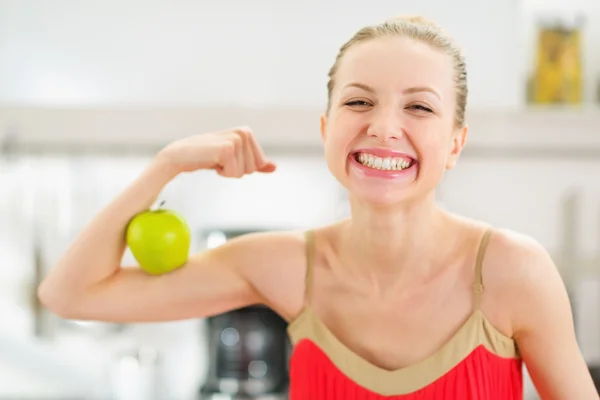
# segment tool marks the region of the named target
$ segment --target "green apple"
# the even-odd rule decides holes
[[[143,211],[134,216],[128,224],[126,234],[126,242],[136,260],[141,268],[149,274],[157,275],[169,272],[179,268],[187,262],[191,241],[191,235],[189,227],[184,218],[175,211],[161,208],[164,201],[157,209]]]

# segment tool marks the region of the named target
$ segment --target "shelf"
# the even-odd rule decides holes
[[[7,144],[6,140],[12,136],[15,151],[87,151],[111,153],[124,151],[138,153],[154,152],[172,140],[189,135],[241,125],[251,126],[265,150],[284,152],[322,154],[322,146],[319,130],[320,109],[213,107],[140,107],[116,108],[57,108],[8,107],[0,108],[0,140]],[[507,146],[527,148],[540,147],[557,149],[588,148],[600,148],[600,105],[586,105],[577,107],[533,106],[509,110],[492,109],[488,110],[476,109],[467,113],[467,119],[470,129],[468,142],[470,147],[490,147]]]

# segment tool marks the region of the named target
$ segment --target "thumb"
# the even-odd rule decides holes
[[[268,173],[274,172],[276,169],[276,164],[272,162],[268,161],[263,165],[263,166],[258,169],[259,172]]]

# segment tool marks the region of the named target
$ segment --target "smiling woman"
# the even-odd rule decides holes
[[[338,180],[359,198],[366,195],[371,201],[398,201],[400,196],[408,198],[424,191],[431,193],[442,179],[444,170],[453,167],[466,139],[465,112],[467,98],[466,65],[459,48],[434,24],[420,17],[399,17],[375,26],[368,26],[362,29],[343,45],[329,73],[327,114],[322,117],[322,133],[327,136],[325,147],[329,167]],[[352,137],[345,132],[363,129],[368,137],[396,145],[375,149],[362,137]],[[403,160],[398,165],[407,167],[391,171],[383,167],[398,158]],[[340,148],[347,149],[351,163],[338,156]],[[406,132],[419,132],[418,140],[405,140]],[[367,161],[366,165],[357,158],[357,153]],[[386,180],[362,179],[379,177]]]
[[[437,205],[434,192],[446,171],[454,167],[466,142],[465,110],[467,99],[466,65],[459,49],[439,27],[419,17],[402,17],[362,29],[342,47],[330,72],[328,106],[321,118],[321,131],[328,169],[349,192],[351,218],[303,232],[275,232],[246,235],[190,257],[182,268],[154,277],[136,268],[121,268],[127,222],[149,208],[165,185],[180,173],[210,168],[225,177],[239,177],[253,173],[276,173],[277,166],[266,157],[249,127],[190,136],[165,147],[136,181],[106,207],[75,240],[38,290],[46,307],[68,318],[134,322],[203,317],[258,303],[269,306],[289,322],[288,332],[295,345],[291,359],[290,400],[382,399],[507,400],[523,398],[522,366],[524,362],[542,399],[589,400],[598,397],[575,337],[569,301],[563,283],[547,252],[533,238],[453,214]],[[156,258],[166,255],[155,249]]]

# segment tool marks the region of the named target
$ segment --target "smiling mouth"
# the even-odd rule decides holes
[[[399,157],[379,157],[371,154],[359,152],[353,155],[353,156],[357,162],[371,169],[387,171],[401,171],[409,168],[416,162],[413,158]]]

